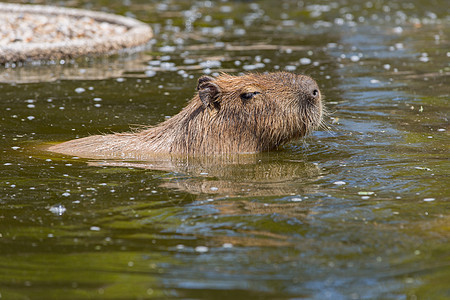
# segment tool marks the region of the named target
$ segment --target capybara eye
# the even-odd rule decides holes
[[[315,98],[316,97],[319,95],[319,92],[316,88],[315,90],[313,90],[312,94]]]
[[[251,99],[256,95],[261,93],[259,92],[251,92],[249,93],[244,93],[240,95],[241,99],[246,101]]]

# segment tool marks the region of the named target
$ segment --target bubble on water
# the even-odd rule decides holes
[[[359,190],[358,195],[366,196],[368,195],[372,195],[375,193],[371,191],[360,191]]]
[[[148,64],[151,66],[158,66],[162,63],[161,62],[160,60],[151,60],[153,61],[149,61]]]
[[[169,52],[173,52],[177,49],[176,48],[175,46],[171,46],[167,45],[167,46],[160,47],[159,50],[159,51],[167,53]]]
[[[442,128],[437,129],[438,132],[443,132],[447,130],[443,128]]]
[[[344,185],[347,183],[343,181],[337,181],[332,184],[337,185]]]
[[[177,69],[175,63],[171,62],[162,62],[160,66],[162,70],[169,71],[175,71]]]
[[[436,201],[435,200],[435,198],[424,198],[423,201],[428,202]]]
[[[221,66],[221,62],[217,60],[206,60],[208,61],[201,62],[200,65],[201,67],[206,68],[219,68]]]
[[[290,199],[292,200],[290,201],[295,202],[300,202],[303,200],[299,197],[295,197]]]
[[[99,231],[102,229],[100,227],[96,226],[91,226],[90,229],[92,231]]]
[[[61,195],[65,197],[71,196],[70,195],[70,193],[69,192],[65,192]]]
[[[211,187],[210,190],[213,191],[217,191],[220,189],[217,187]]]
[[[220,12],[224,13],[228,13],[232,12],[232,8],[233,7],[229,6],[225,5],[227,6],[221,6],[220,8]]]
[[[177,250],[181,250],[185,248],[185,246],[181,244],[177,245],[176,248]]]
[[[35,108],[35,105],[33,104],[28,104],[27,107],[30,108]]]
[[[328,43],[327,46],[327,48],[332,49],[332,48],[336,48],[338,46],[337,43]]]
[[[27,116],[27,119],[29,120],[33,120],[36,118],[33,116]]]
[[[66,208],[62,205],[60,204],[56,204],[58,205],[54,205],[49,208],[49,211],[55,214],[60,216],[64,214],[66,212]]]
[[[75,89],[75,92],[80,94],[81,93],[85,92],[85,89],[81,87],[79,87]]]
[[[401,34],[403,32],[403,28],[399,26],[394,28],[393,27],[393,32],[397,34]]]
[[[429,57],[426,55],[421,55],[423,56],[419,57],[419,61],[424,62],[429,62]]]
[[[197,246],[196,248],[195,246],[195,251],[200,253],[204,253],[209,251],[209,248],[205,246]]]
[[[296,66],[292,65],[287,65],[286,67],[285,65],[285,70],[288,71],[290,71],[291,72],[296,70],[297,68]]]
[[[263,63],[255,63],[257,64],[249,65],[244,65],[243,68],[244,70],[249,71],[261,68],[264,68],[265,66],[265,64]]]
[[[12,146],[14,147],[10,147],[14,150],[17,150],[21,148],[17,146]]]
[[[352,55],[350,58],[351,61],[354,62],[358,62],[360,59],[361,58],[357,55]]]
[[[345,23],[344,19],[340,18],[336,18],[334,21],[335,24],[339,26],[341,26],[345,24]]]
[[[284,26],[294,26],[296,23],[296,21],[292,20],[284,20],[280,23]]]
[[[392,67],[388,64],[384,64],[383,67],[385,70],[388,70]]]
[[[431,171],[431,169],[427,167],[414,167],[415,169],[422,170]]]
[[[5,166],[9,166],[13,164],[11,163],[4,163]]]
[[[299,60],[300,64],[305,65],[310,64],[312,62],[310,58],[302,58]]]
[[[233,246],[233,244],[229,243],[225,243],[221,246],[224,248],[232,248]]]
[[[246,30],[241,28],[236,29],[234,31],[234,35],[240,36],[244,36],[246,34]]]
[[[371,79],[370,82],[372,84],[376,84],[380,83],[380,81],[376,79]]]
[[[184,58],[183,64],[193,64],[197,62],[195,59],[186,58],[185,60]]]

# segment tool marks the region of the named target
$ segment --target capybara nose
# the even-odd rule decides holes
[[[309,95],[312,101],[316,103],[320,101],[321,95],[319,90],[318,87],[313,87],[310,92],[310,95]]]
[[[312,78],[305,76],[305,77],[301,82],[301,88],[303,92],[304,96],[308,102],[312,104],[316,104],[320,102],[321,100],[321,94],[319,88],[317,84]]]

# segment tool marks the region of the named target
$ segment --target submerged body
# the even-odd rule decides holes
[[[322,110],[321,95],[316,82],[311,77],[284,72],[263,74],[249,74],[238,76],[223,74],[216,78],[205,76],[199,78],[197,88],[198,92],[181,112],[156,126],[137,132],[96,135],[69,141],[49,147],[49,151],[70,155],[91,158],[115,158],[142,159],[161,154],[177,154],[197,156],[224,154],[253,153],[272,150],[294,139],[300,138],[319,126],[322,119]]]

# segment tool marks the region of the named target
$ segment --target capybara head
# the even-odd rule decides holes
[[[243,144],[254,144],[248,148],[249,152],[271,150],[289,141],[303,136],[320,125],[322,117],[321,93],[316,82],[311,77],[284,72],[264,74],[250,74],[239,76],[232,76],[223,74],[216,78],[205,76],[199,78],[197,87],[199,99],[203,107],[210,115],[209,122],[213,122],[218,126],[217,130],[221,132],[229,139],[239,140]],[[247,152],[245,147],[240,147],[241,152]],[[219,144],[228,142],[219,140]]]

